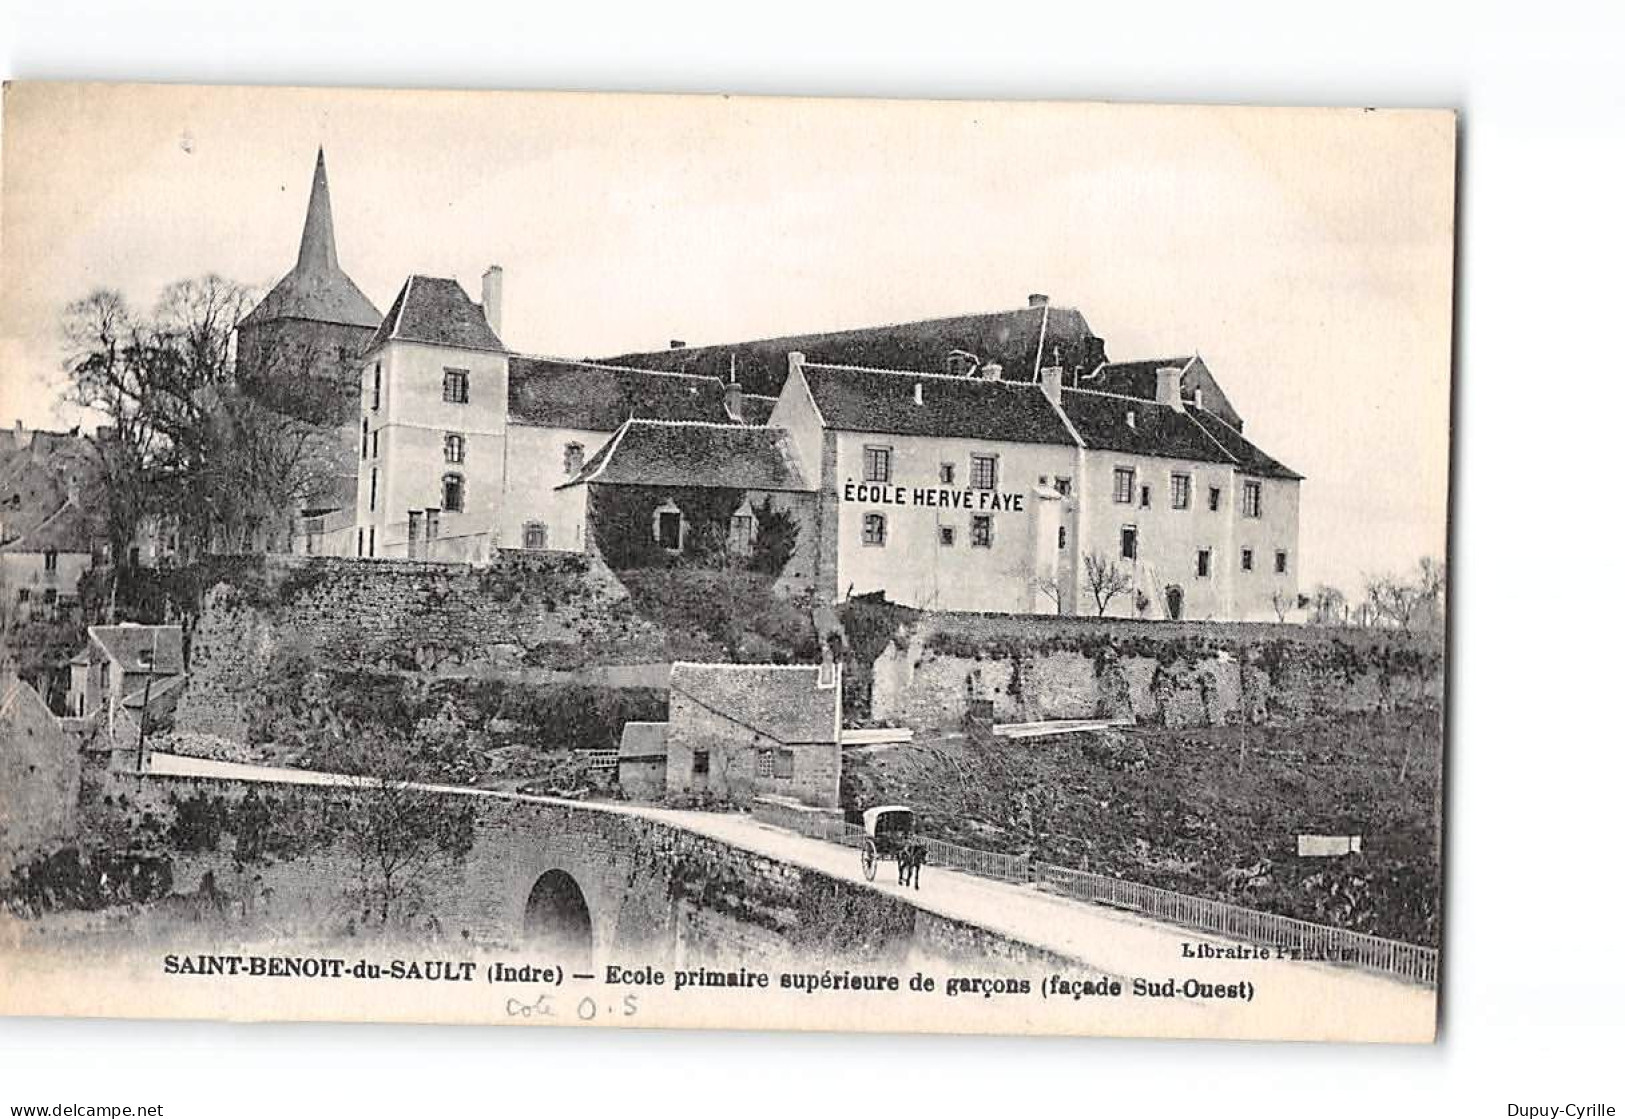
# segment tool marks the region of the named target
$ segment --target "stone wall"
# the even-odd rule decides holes
[[[1003,615],[941,614],[920,616],[901,629],[873,664],[872,718],[925,729],[959,725],[972,698],[991,699],[998,722],[1064,718],[1131,717],[1143,725],[1179,727],[1294,721],[1321,715],[1378,710],[1442,699],[1443,643],[1435,635],[1252,623],[1177,623]]]
[[[177,713],[176,729],[240,740],[247,738],[248,704],[278,650],[306,649],[314,660],[354,670],[486,675],[649,661],[665,648],[665,631],[638,616],[620,583],[600,560],[580,553],[506,553],[491,567],[401,561],[324,558],[243,558],[234,566],[200,572],[202,606],[188,640],[189,687]]]
[[[12,676],[0,677],[0,880],[15,867],[74,833],[81,764],[77,741],[64,733],[34,688]]]

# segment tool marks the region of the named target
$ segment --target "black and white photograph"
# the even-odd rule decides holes
[[[40,1016],[1023,1034],[1394,1043],[1433,1042],[1442,973],[1457,116],[1450,111],[22,82],[5,89],[0,414],[0,1013]]]

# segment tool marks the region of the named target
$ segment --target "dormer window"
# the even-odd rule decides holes
[[[975,369],[978,363],[975,355],[962,350],[954,350],[948,355],[945,365],[945,373],[950,376],[966,377],[970,375]]]

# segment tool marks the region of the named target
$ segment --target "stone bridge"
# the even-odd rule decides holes
[[[415,884],[411,924],[472,945],[543,950],[548,958],[584,972],[611,963],[681,966],[708,963],[803,961],[901,964],[919,959],[972,959],[987,964],[1084,963],[1009,935],[920,907],[907,898],[796,862],[763,853],[634,809],[454,788],[435,788],[447,804],[472,808],[474,842],[463,858],[430,868]],[[251,795],[274,816],[296,819],[322,801],[349,813],[371,792],[322,774],[265,770],[174,758],[164,767],[192,772],[113,773],[105,777],[105,804],[121,806],[138,832],[173,837],[180,821],[215,820],[207,842],[153,843],[173,860],[175,892],[196,893],[206,874],[242,921],[313,937],[340,930],[356,916],[357,859],[341,839],[299,845],[280,856],[239,860],[242,803]],[[239,770],[254,777],[198,775]]]

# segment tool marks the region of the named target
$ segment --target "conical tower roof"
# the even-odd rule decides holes
[[[243,320],[244,325],[280,319],[295,319],[372,328],[381,322],[381,314],[339,266],[324,155],[319,148],[296,265]]]

